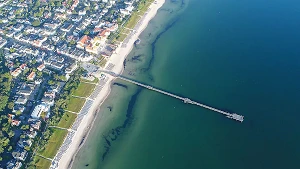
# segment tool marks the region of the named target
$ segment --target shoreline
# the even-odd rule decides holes
[[[70,144],[68,149],[66,150],[57,164],[59,165],[54,168],[64,169],[67,168],[72,168],[75,157],[82,147],[87,139],[90,133],[91,128],[92,128],[97,116],[101,111],[100,107],[105,100],[106,100],[109,95],[111,91],[111,85],[116,78],[106,74],[108,81],[107,81],[98,95],[95,99],[93,105],[89,111],[82,120]],[[148,11],[144,15],[137,24],[138,27],[136,31],[132,36],[128,35],[124,41],[116,48],[116,53],[111,56],[106,65],[110,64],[114,65],[110,71],[121,75],[124,70],[123,62],[131,51],[133,49],[135,41],[137,40],[139,36],[147,27],[149,23],[156,15],[158,10],[162,7],[166,0],[155,0],[149,7]],[[128,41],[125,47],[122,46],[127,39]]]

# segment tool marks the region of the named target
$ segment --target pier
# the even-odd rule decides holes
[[[199,103],[195,101],[190,100],[189,98],[185,98],[168,92],[158,89],[148,85],[143,84],[119,75],[116,75],[116,74],[112,72],[108,73],[118,78],[123,80],[137,85],[148,89],[154,91],[155,91],[168,96],[181,100],[185,103],[188,104],[196,105],[222,114],[226,116],[228,118],[239,121],[239,122],[243,122],[244,118],[244,116],[236,114],[237,113],[231,113],[220,110],[204,104]]]

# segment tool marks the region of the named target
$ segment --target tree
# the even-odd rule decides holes
[[[12,110],[14,106],[14,103],[13,102],[9,102],[7,106],[8,108],[8,109]]]
[[[56,83],[52,80],[49,80],[48,83],[50,85],[54,85]]]
[[[29,152],[30,148],[29,146],[25,146],[24,148],[27,152],[28,150]]]
[[[41,25],[41,24],[39,20],[35,20],[32,22],[32,26],[37,27]]]
[[[88,35],[90,32],[87,30],[85,30],[84,33],[86,35]]]
[[[11,130],[10,129],[8,133],[7,133],[9,137],[10,138],[11,138],[16,134]]]
[[[8,149],[9,153],[12,149],[12,146],[9,146]]]
[[[23,113],[19,110],[18,111],[17,110],[15,114],[18,116],[19,116]]]
[[[29,125],[22,125],[21,129],[24,130],[28,130],[29,129]]]
[[[17,50],[16,49],[12,47],[12,48],[9,49],[10,54],[11,53],[13,53]]]
[[[37,63],[36,59],[33,59],[32,62],[33,66],[34,65]]]

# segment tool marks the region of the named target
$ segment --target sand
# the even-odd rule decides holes
[[[111,84],[114,79],[116,79],[112,76],[108,75],[107,74],[108,80],[102,89],[99,95],[95,99],[93,104],[88,113],[86,114],[72,139],[72,141],[68,149],[63,155],[59,161],[57,168],[62,169],[70,168],[72,161],[79,150],[82,143],[83,138],[86,138],[95,119],[95,113],[102,113],[99,110],[100,105],[102,104],[109,94],[111,89]],[[142,22],[139,23],[139,26],[135,32],[130,38],[125,48],[121,43],[116,50],[116,53],[111,56],[106,65],[113,64],[114,66],[111,71],[115,72],[117,74],[121,74],[123,70],[123,63],[125,59],[132,49],[134,45],[134,43],[138,38],[140,34],[147,26],[149,22],[156,14],[158,9],[164,4],[165,0],[156,0],[156,2],[151,4],[149,8],[148,12],[143,18]]]

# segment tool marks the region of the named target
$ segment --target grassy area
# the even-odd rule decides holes
[[[153,3],[151,2],[154,2],[154,0],[144,0],[140,2],[137,8],[138,10],[138,14],[140,15],[144,15],[144,13],[148,10],[149,6]]]
[[[54,131],[50,138],[45,146],[45,148],[40,152],[38,153],[41,155],[48,158],[54,158],[58,150],[62,144],[68,132],[67,130],[57,129],[51,128],[53,129],[50,129]]]
[[[124,40],[127,36],[128,35],[122,33],[118,35],[116,39],[116,40],[120,42],[124,41]]]
[[[79,112],[83,106],[85,102],[85,99],[80,98],[76,97],[71,97],[66,109],[67,110],[74,112],[80,113]]]
[[[104,58],[100,63],[99,66],[103,68],[104,68],[104,67],[107,62],[108,61]]]
[[[78,87],[76,91],[73,94],[73,95],[83,97],[88,97],[92,92],[95,87],[95,84],[92,84],[81,82]]]
[[[128,34],[129,35],[131,31],[129,29],[125,29],[125,27],[122,31],[123,34]]]
[[[34,156],[33,159],[34,164],[29,166],[30,169],[32,165],[32,168],[43,169],[49,169],[51,164],[51,161],[40,157],[38,156]]]
[[[114,43],[116,43],[116,41],[122,42],[126,37],[127,36],[123,34],[129,34],[130,32],[130,30],[126,29],[124,29],[124,27],[128,28],[133,29],[138,22],[141,18],[140,16],[143,16],[148,9],[151,4],[155,1],[153,0],[141,0],[138,6],[136,11],[133,12],[128,20],[123,26],[119,28],[118,33],[119,31],[118,36],[115,36],[112,41]]]
[[[85,79],[82,78],[81,81],[83,82],[94,83],[98,83],[100,81],[98,80],[100,79],[96,78],[92,81]]]
[[[140,16],[136,13],[138,12],[133,12],[130,18],[126,24],[125,25],[126,29],[127,28],[133,29],[134,27],[140,19]]]
[[[70,128],[74,122],[77,116],[76,114],[68,112],[65,112],[60,121],[58,124],[58,127],[66,128]]]

